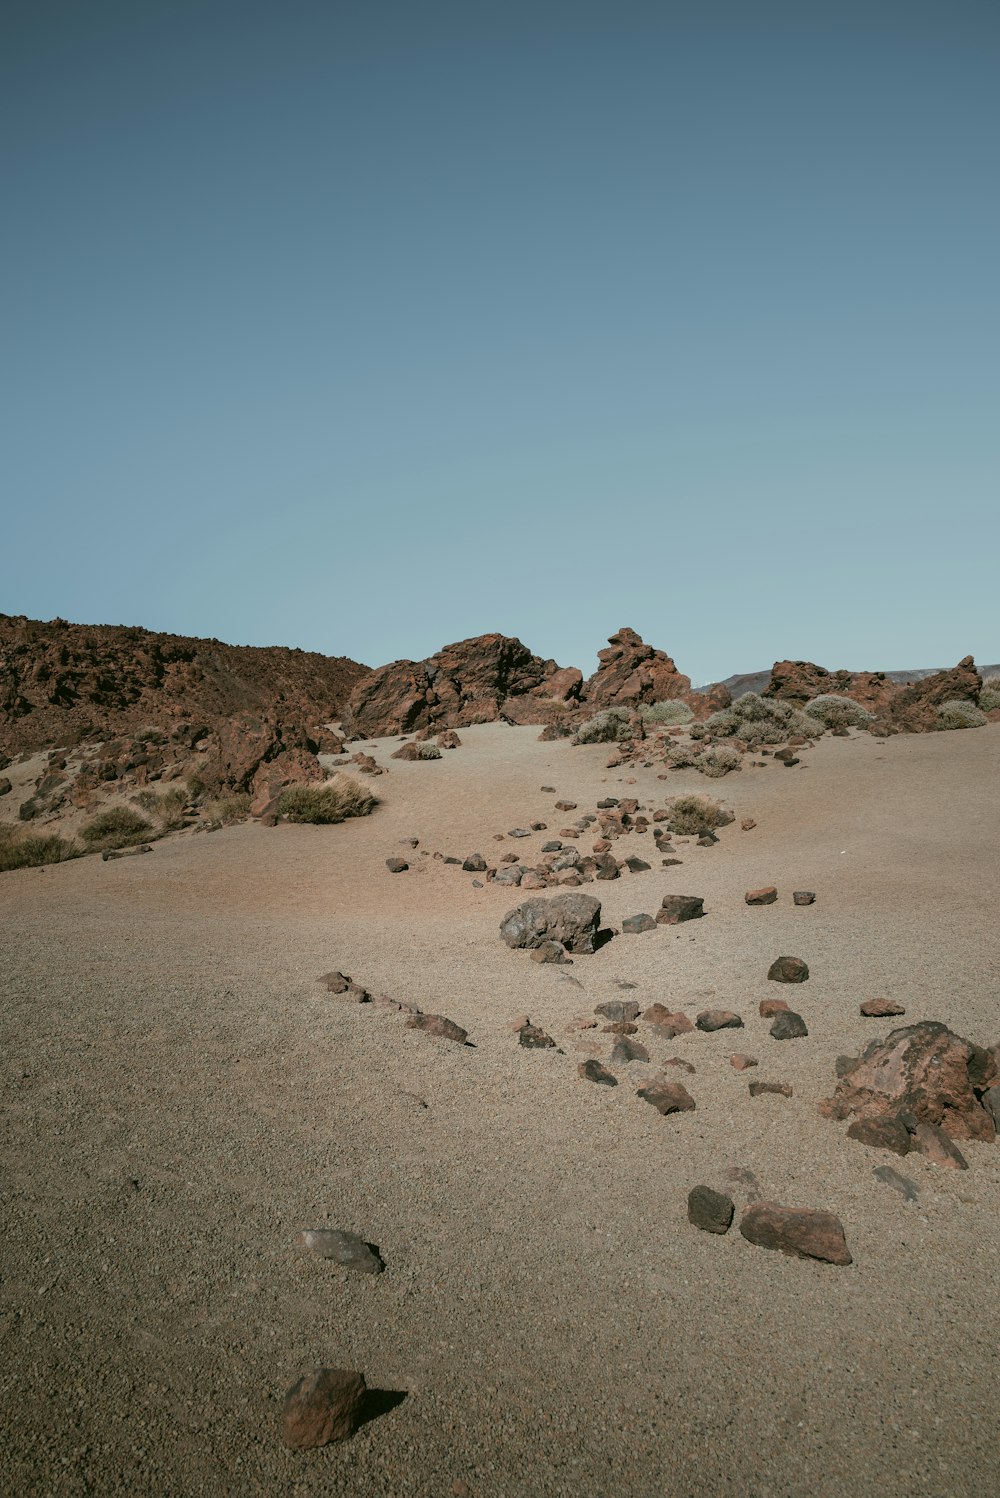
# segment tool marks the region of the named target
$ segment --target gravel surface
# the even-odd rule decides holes
[[[537,730],[485,724],[437,762],[394,762],[371,784],[383,803],[371,818],[333,828],[245,826],[164,840],[149,857],[0,874],[0,1024],[7,1166],[0,1180],[0,1489],[4,1494],[311,1495],[505,1495],[980,1495],[1000,1488],[997,1434],[1000,1147],[962,1144],[971,1168],[961,1174],[858,1146],[815,1108],[835,1087],[834,1059],[898,1024],[938,1018],[980,1044],[1000,1040],[998,953],[1000,728],[920,737],[825,739],[794,768],[747,769],[722,781],[604,769],[607,748],[537,743]],[[611,926],[677,892],[705,896],[705,919],[616,939],[570,966],[539,965],[499,941],[499,919],[522,898],[428,855],[515,852],[523,862],[604,795],[635,795],[646,806],[687,790],[724,797],[738,814],[711,849],[675,838],[681,867],[660,869],[649,832],[613,844],[654,869],[593,886]],[[697,1111],[664,1118],[635,1095],[650,1068],[610,1089],[578,1078],[581,1039],[608,1061],[616,1035],[566,1029],[623,990],[644,1004],[736,1010],[746,1028],[660,1040],[638,1024],[654,1063],[680,1055]],[[735,1196],[738,1214],[751,1195],[837,1213],[855,1259],[848,1269],[789,1259],[689,1225],[687,1195],[699,1183]],[[358,1368],[385,1399],[350,1442],[301,1454],[280,1445],[281,1398],[302,1372],[322,1364]],[[406,1028],[401,1014],[332,996],[316,978],[330,969],[466,1027],[473,1044],[462,1048]],[[756,1012],[779,954],[802,955],[811,978],[793,992],[810,1036],[781,1046]],[[303,1228],[352,1230],[379,1247],[385,1273],[357,1275],[296,1246]],[[754,1078],[792,1082],[795,1095],[752,1098],[728,1057],[743,1048],[761,1059]],[[507,1022],[525,1012],[565,1051],[520,1048]],[[874,995],[903,1001],[905,1021],[861,1019],[858,1002]],[[888,1162],[919,1186],[913,1203],[873,1173]],[[491,835],[535,820],[549,829],[500,844]],[[777,904],[746,907],[745,890],[775,883]],[[412,868],[391,876],[384,860],[402,851]],[[815,906],[792,905],[797,888],[817,891]]]

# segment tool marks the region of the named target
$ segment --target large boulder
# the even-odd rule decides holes
[[[596,710],[614,706],[634,706],[670,699],[682,699],[700,707],[696,694],[692,694],[690,679],[678,671],[673,660],[663,652],[645,643],[633,629],[625,627],[609,637],[608,648],[598,651],[599,669],[583,686],[583,696],[589,709]]]
[[[918,1122],[937,1125],[952,1139],[990,1141],[996,1136],[995,1120],[980,1098],[1000,1077],[996,1051],[987,1051],[954,1034],[943,1023],[927,1021],[894,1030],[883,1040],[873,1040],[842,1075],[833,1095],[819,1104],[822,1115],[840,1120],[851,1117],[872,1119],[910,1115]]]
[[[510,948],[537,948],[547,941],[557,941],[572,953],[593,953],[600,922],[601,902],[593,896],[576,893],[567,893],[553,897],[530,899],[506,914],[501,923],[500,934]]]
[[[559,668],[555,662],[534,656],[519,639],[492,633],[450,645],[423,661],[398,661],[382,667],[360,682],[351,695],[344,717],[345,730],[367,738],[413,732],[425,728],[453,728],[501,718],[509,699],[517,700],[519,720],[540,723],[548,722],[553,703],[570,699],[579,689],[579,674]]]
[[[933,731],[939,727],[937,708],[945,702],[958,700],[976,703],[982,684],[982,679],[971,656],[967,656],[950,670],[936,672],[910,684],[899,684],[884,672],[850,672],[842,670],[831,672],[809,662],[784,660],[774,664],[764,696],[779,698],[800,706],[818,695],[831,694],[850,697],[874,714],[873,731],[883,733]]]

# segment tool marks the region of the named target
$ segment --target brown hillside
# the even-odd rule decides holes
[[[75,625],[60,619],[44,622],[0,614],[0,748],[12,754],[51,745],[67,746],[82,739],[131,733],[145,726],[170,727],[183,717],[216,720],[248,712],[271,713],[315,723],[336,717],[355,686],[370,669],[349,659],[283,647],[233,646],[214,640],[155,633],[138,627]]]

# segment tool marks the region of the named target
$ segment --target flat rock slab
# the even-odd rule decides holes
[[[664,1116],[677,1112],[693,1111],[696,1107],[695,1101],[682,1084],[664,1080],[652,1082],[638,1091],[638,1096],[652,1105]]]
[[[912,1144],[913,1149],[920,1152],[933,1164],[947,1168],[963,1170],[968,1169],[968,1164],[961,1152],[939,1125],[928,1123],[919,1123],[913,1133]]]
[[[696,1025],[699,1030],[710,1033],[724,1028],[743,1028],[743,1022],[741,1017],[733,1012],[720,1009],[711,1009],[703,1011],[697,1016]]]
[[[426,1014],[413,1014],[406,1022],[406,1028],[420,1030],[430,1035],[464,1045],[468,1039],[468,1032],[442,1015]]]
[[[902,1195],[906,1201],[916,1201],[919,1196],[919,1189],[914,1181],[898,1172],[892,1167],[888,1165],[881,1165],[873,1168],[874,1177]]]
[[[864,1017],[873,1017],[880,1018],[901,1016],[905,1014],[905,1007],[897,1002],[889,1000],[875,998],[863,1001],[860,1005],[860,1014]]]
[[[282,1438],[286,1446],[295,1450],[313,1449],[347,1438],[357,1429],[367,1390],[364,1375],[353,1370],[330,1368],[319,1368],[303,1375],[286,1393],[282,1413]]]
[[[648,1050],[639,1042],[624,1036],[615,1043],[610,1059],[612,1064],[627,1064],[634,1061],[648,1062],[650,1058]]]
[[[853,1262],[841,1222],[834,1214],[821,1210],[787,1207],[769,1202],[752,1204],[744,1213],[740,1223],[740,1231],[743,1237],[757,1246],[782,1252],[791,1256],[813,1259],[845,1267]]]
[[[668,895],[663,898],[656,920],[660,924],[676,924],[704,916],[704,898],[687,895]]]
[[[409,864],[405,859],[393,856],[385,860],[387,869],[393,873],[401,873],[409,870]]]
[[[581,1063],[578,1067],[578,1075],[583,1079],[600,1085],[611,1086],[618,1086],[618,1079],[595,1058]]]
[[[800,983],[806,981],[809,977],[809,968],[803,959],[793,956],[781,956],[773,962],[767,974],[768,980],[786,983]]]
[[[870,1147],[889,1150],[901,1156],[909,1153],[913,1145],[910,1133],[898,1118],[888,1117],[880,1117],[868,1118],[862,1117],[851,1123],[847,1131],[847,1137]]]
[[[545,940],[529,951],[530,960],[540,964],[550,963],[561,964],[570,964],[572,960],[567,957],[565,950],[560,943],[550,940]]]
[[[665,1006],[657,1002],[645,1009],[641,1016],[644,1021],[657,1027],[668,1040],[682,1034],[691,1033],[695,1027],[686,1014],[680,1011],[672,1012],[667,1010]]]
[[[815,902],[816,896],[814,891],[793,891],[793,903],[797,906],[808,906]]]
[[[656,922],[653,916],[647,913],[642,913],[625,918],[622,923],[622,934],[640,934],[655,929]]]
[[[752,1098],[764,1095],[777,1095],[789,1098],[793,1096],[792,1084],[754,1080],[749,1083],[749,1093]]]
[[[736,1211],[732,1198],[705,1185],[699,1185],[691,1190],[688,1197],[688,1220],[695,1226],[705,1231],[716,1234],[725,1234],[731,1226]]]
[[[347,1231],[324,1229],[307,1229],[298,1235],[297,1243],[319,1257],[333,1261],[347,1268],[366,1273],[380,1274],[386,1266],[377,1251],[358,1235]]]
[[[777,1040],[789,1040],[795,1038],[802,1038],[808,1036],[808,1028],[802,1016],[793,1011],[789,1010],[777,1014],[770,1028],[770,1035]]]
[[[573,953],[593,953],[601,916],[601,902],[593,896],[575,893],[568,893],[552,897],[530,899],[506,914],[501,923],[500,935],[510,948],[531,948],[540,946],[546,940],[557,941]]]
[[[743,1071],[747,1069],[755,1067],[759,1064],[757,1058],[742,1053],[738,1053],[733,1055],[729,1058],[731,1067],[737,1071]]]
[[[778,897],[777,887],[771,886],[746,891],[744,898],[747,905],[754,906],[770,905],[776,902]]]

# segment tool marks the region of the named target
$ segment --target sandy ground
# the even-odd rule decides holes
[[[981,1044],[999,1040],[1000,728],[920,737],[825,739],[791,772],[774,766],[717,780],[605,770],[606,749],[537,743],[536,732],[493,725],[462,731],[463,747],[437,762],[397,763],[373,784],[384,803],[370,819],[332,828],[247,826],[160,842],[151,856],[0,874],[0,955],[6,1156],[0,1296],[0,1486],[4,1494],[545,1495],[979,1495],[1000,1490],[996,1393],[1000,1361],[1000,1148],[971,1144],[964,1174],[867,1150],[816,1113],[834,1083],[834,1058],[891,1027],[857,1014],[864,996],[901,998],[909,1020],[939,1018]],[[757,829],[724,828],[716,848],[682,847],[683,864],[593,886],[612,925],[676,892],[705,896],[704,921],[614,940],[568,967],[539,966],[499,942],[498,920],[520,897],[434,860],[392,877],[383,863],[410,834],[430,853],[504,852],[491,834],[543,819],[552,837],[567,820],[542,785],[592,811],[599,796],[635,794],[648,806],[687,788],[721,795]],[[605,1090],[579,1080],[570,1022],[622,990],[644,1002],[736,1008],[747,1028],[649,1043],[654,1059],[690,1059],[697,1112],[663,1119],[626,1085]],[[753,1171],[764,1197],[838,1213],[856,1262],[846,1269],[799,1261],[690,1228],[685,1197],[701,1181],[746,1198],[758,1190],[727,1181],[729,1170]],[[406,1394],[344,1445],[293,1455],[278,1439],[282,1392],[306,1367],[357,1366],[374,1389]],[[467,1026],[475,1047],[458,1048],[406,1029],[399,1015],[343,1004],[315,980],[329,968]],[[379,1245],[388,1267],[380,1277],[354,1276],[295,1248],[297,1231],[322,1224],[355,1230]],[[809,1039],[777,1044],[756,1012],[760,998],[789,995],[809,1022]],[[505,1024],[522,1010],[556,1035],[566,1054],[522,1050]],[[801,989],[777,989],[764,975],[781,953],[805,956],[813,976]],[[920,1186],[912,1205],[872,1176],[877,1164],[893,1163]],[[748,1098],[752,1077],[792,1082],[794,1098]],[[782,893],[775,907],[746,908],[744,889],[774,881]],[[735,1049],[761,1058],[749,1078],[728,1066]],[[654,859],[649,834],[614,846]],[[791,890],[816,889],[815,906],[794,908]]]

